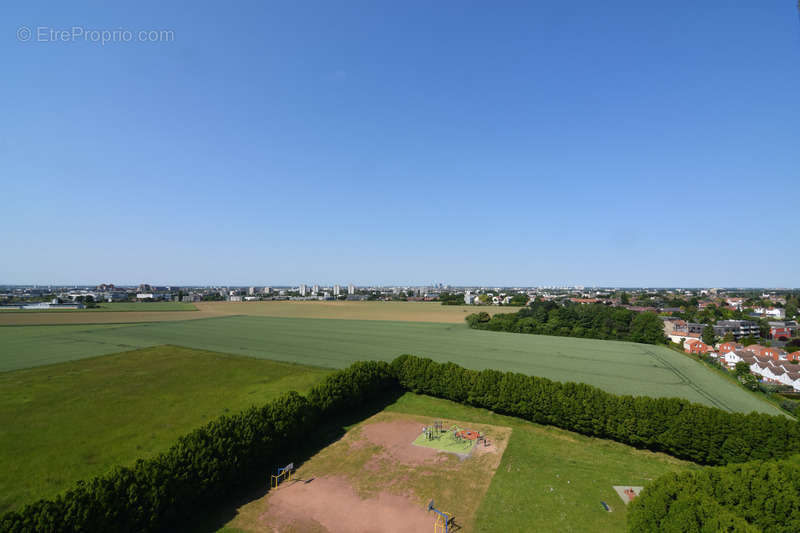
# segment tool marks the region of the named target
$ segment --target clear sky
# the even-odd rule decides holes
[[[512,285],[799,286],[800,86],[800,25],[796,0],[640,2],[324,1],[314,2],[4,2],[0,10],[0,283],[156,283],[160,284],[431,283]],[[174,35],[155,42],[137,40],[139,31],[168,30]],[[94,42],[95,31],[118,31],[117,42]],[[55,37],[50,30],[67,30],[71,38]]]

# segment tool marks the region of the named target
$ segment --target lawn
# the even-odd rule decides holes
[[[10,370],[146,346],[169,344],[330,368],[343,368],[354,361],[368,359],[389,360],[404,353],[430,357],[438,361],[452,361],[472,369],[491,368],[547,377],[555,380],[585,382],[613,393],[662,397],[680,397],[731,411],[781,414],[777,407],[750,394],[703,365],[665,347],[613,341],[542,336],[472,330],[460,324],[232,316],[208,319],[140,324],[109,325],[0,327],[0,370]]]
[[[225,413],[234,413],[255,404],[261,404],[288,390],[306,391],[329,372],[323,369],[171,346],[161,346],[139,350],[10,372],[0,373],[0,471],[0,513],[41,497],[51,497],[80,480],[101,474],[115,465],[124,465],[165,450],[180,436]]]

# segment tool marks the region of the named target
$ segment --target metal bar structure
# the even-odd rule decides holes
[[[276,488],[284,481],[291,480],[293,475],[294,469],[293,463],[291,463],[284,467],[277,469],[277,474],[271,475],[270,480],[270,488],[272,489]]]
[[[428,511],[434,511],[437,515],[436,520],[434,524],[434,533],[449,533],[449,526],[454,516],[449,513],[439,510],[434,507],[434,502],[435,501],[431,500],[428,505]]]

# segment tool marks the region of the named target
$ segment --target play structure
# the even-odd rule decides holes
[[[432,499],[428,505],[427,510],[436,513],[436,519],[434,525],[434,533],[449,533],[452,524],[454,520],[454,516],[449,513],[439,510],[434,507],[434,502]]]
[[[270,482],[270,488],[277,488],[283,481],[291,480],[293,475],[294,469],[294,464],[290,463],[284,467],[277,469],[277,474],[271,475]]]
[[[466,429],[462,429],[455,425],[451,426],[449,429],[445,429],[442,421],[436,419],[431,426],[423,426],[422,435],[426,441],[433,441],[439,439],[447,435],[456,443],[468,443],[473,440],[476,444],[482,444],[489,447],[490,444],[486,436],[477,431]]]

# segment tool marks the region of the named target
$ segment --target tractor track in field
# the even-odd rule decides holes
[[[670,362],[664,356],[660,355],[649,349],[645,348],[644,351],[646,353],[678,377],[683,385],[686,385],[702,397],[709,401],[712,405],[729,412],[734,412],[728,406],[721,402],[716,398],[694,382]]]

